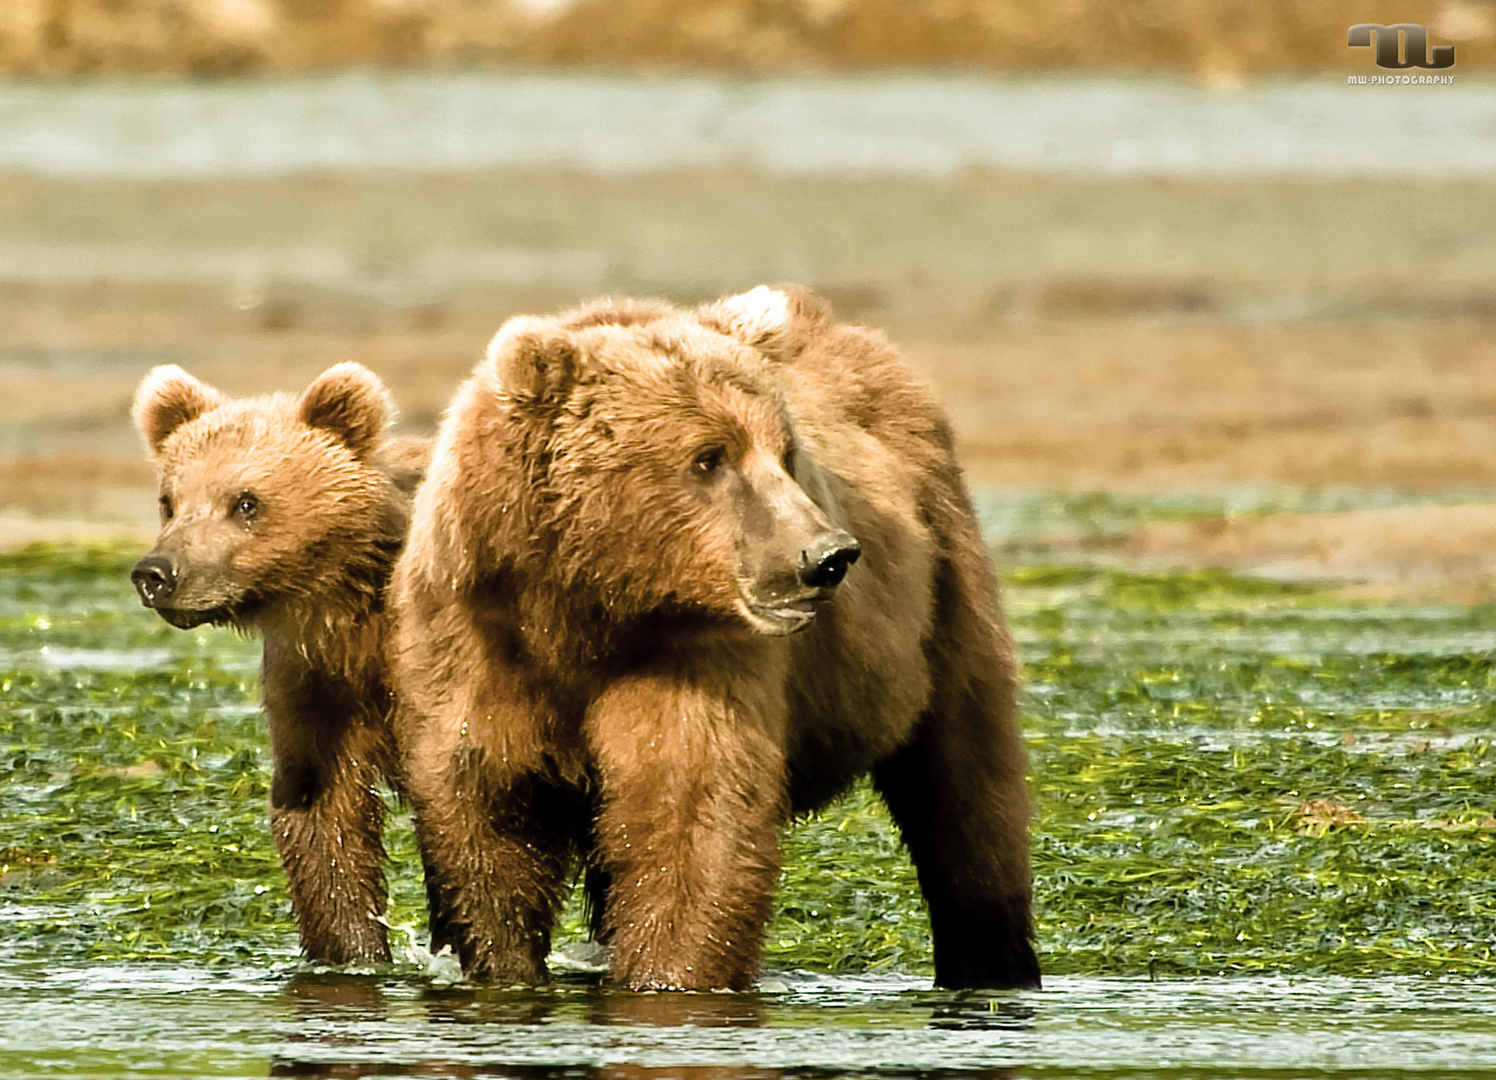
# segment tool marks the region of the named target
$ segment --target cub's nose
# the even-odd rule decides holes
[[[147,555],[136,564],[131,573],[131,579],[146,607],[155,608],[171,597],[176,585],[177,577],[175,568],[169,559],[159,556]]]
[[[852,535],[842,530],[823,535],[799,553],[798,577],[801,583],[811,588],[830,588],[840,584],[848,568],[860,557],[860,545]]]

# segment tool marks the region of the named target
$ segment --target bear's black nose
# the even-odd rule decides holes
[[[854,537],[842,530],[823,535],[799,554],[798,578],[805,586],[815,588],[830,588],[839,584],[848,569],[860,556],[860,545]]]
[[[160,556],[148,555],[140,560],[131,572],[131,578],[145,606],[154,608],[170,597],[174,591],[177,577],[175,569],[170,560]]]

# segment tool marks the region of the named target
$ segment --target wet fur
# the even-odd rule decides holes
[[[260,684],[274,761],[270,814],[272,833],[287,876],[304,954],[312,961],[334,964],[387,960],[380,777],[398,785],[398,763],[391,726],[393,698],[385,657],[392,624],[384,592],[406,533],[411,498],[430,452],[425,442],[383,438],[389,411],[383,388],[374,375],[349,363],[324,372],[299,399],[284,395],[232,400],[174,367],[157,368],[142,381],[134,408],[135,423],[159,472],[163,497],[174,508],[152,553],[180,566],[183,614],[162,613],[180,625],[211,620],[264,638]],[[227,516],[236,494],[250,489],[266,502],[262,516],[246,526]]]
[[[424,862],[436,944],[451,943],[474,980],[540,982],[573,846],[587,852],[598,933],[611,944],[614,979],[634,988],[743,988],[753,982],[779,871],[778,833],[791,814],[818,808],[870,771],[908,845],[932,916],[938,983],[955,987],[1034,987],[1024,754],[1016,728],[1016,669],[989,562],[940,407],[877,333],[833,323],[823,303],[799,290],[756,290],[689,313],[655,302],[602,302],[553,319],[512,319],[456,398],[442,427],[396,576],[398,727]],[[743,619],[733,567],[772,565],[778,521],[747,484],[738,516],[688,494],[676,459],[716,431],[752,463],[793,448],[793,487],[862,544],[863,556],[808,628],[793,636],[765,636]]]

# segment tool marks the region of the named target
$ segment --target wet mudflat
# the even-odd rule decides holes
[[[301,970],[282,879],[264,824],[268,759],[255,697],[256,645],[219,630],[174,631],[136,606],[125,577],[134,549],[53,547],[2,556],[0,583],[0,987],[0,1073],[9,1076],[814,1076],[1376,1076],[1496,1074],[1496,955],[1496,755],[1492,755],[1496,606],[1370,601],[1342,589],[1212,573],[1163,573],[1133,564],[1110,539],[1149,521],[1220,513],[1219,500],[1076,497],[992,491],[981,498],[1025,665],[1024,721],[1038,806],[1033,831],[1039,937],[1048,980],[1042,993],[957,995],[929,990],[928,932],[912,872],[874,796],[864,789],[791,830],[761,989],[744,995],[627,995],[605,990],[582,963],[544,991],[472,989],[420,949],[420,879],[407,825],[398,815],[389,841],[397,965],[374,973]],[[1254,512],[1383,505],[1396,496],[1280,492],[1227,499]],[[579,956],[580,912],[570,909],[556,939],[567,958]]]
[[[965,465],[982,483],[1072,490],[1202,491],[1254,484],[1431,490],[1496,484],[1496,401],[1489,390],[1496,274],[1495,85],[1470,76],[1444,87],[1349,87],[1342,76],[1263,81],[1220,93],[1171,79],[992,78],[905,73],[838,78],[364,72],[320,77],[172,82],[121,78],[0,83],[0,549],[43,536],[153,529],[154,486],[127,419],[131,391],[152,364],[176,362],[234,395],[289,389],[354,356],[385,378],[411,432],[428,431],[504,317],[568,306],[599,292],[662,295],[686,304],[775,280],[819,288],[842,318],[885,328],[950,407]]]

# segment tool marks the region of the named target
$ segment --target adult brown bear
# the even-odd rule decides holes
[[[137,563],[131,575],[143,603],[178,628],[215,622],[262,635],[264,643],[261,685],[274,759],[270,818],[307,958],[326,963],[387,960],[380,776],[395,780],[397,764],[390,721],[393,700],[386,663],[390,624],[384,593],[408,523],[411,496],[430,448],[416,440],[385,440],[388,398],[378,378],[357,363],[330,367],[297,398],[281,394],[233,401],[172,364],[151,370],[137,390],[133,418],[159,473],[161,532],[154,549]]]
[[[473,980],[541,981],[573,843],[589,852],[615,979],[630,988],[739,988],[752,984],[780,867],[778,833],[790,815],[822,805],[869,771],[907,843],[931,914],[937,983],[952,987],[1028,987],[1040,982],[1031,929],[1024,755],[1015,722],[1015,666],[992,572],[940,407],[878,334],[830,322],[828,309],[808,292],[759,288],[689,312],[654,302],[601,302],[558,317],[510,319],[447,413],[395,575],[397,724],[428,882],[434,942],[452,944]]]

